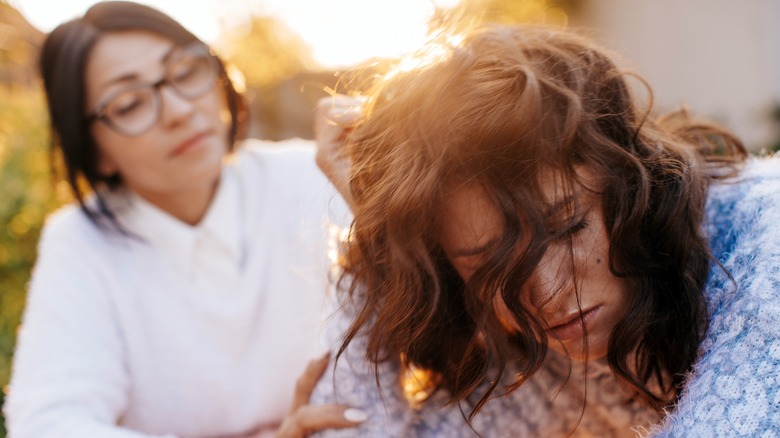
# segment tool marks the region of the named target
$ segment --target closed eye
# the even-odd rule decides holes
[[[184,82],[191,78],[200,72],[196,63],[190,63],[176,72],[172,79],[175,82]]]
[[[564,240],[574,236],[584,230],[589,226],[589,222],[587,219],[587,212],[581,219],[567,228],[550,232],[549,235],[552,239],[557,240]]]
[[[581,231],[587,228],[589,224],[588,220],[584,217],[582,219],[567,230],[567,233],[571,235],[575,235]]]
[[[449,256],[452,263],[456,270],[464,281],[468,281],[471,277],[484,263],[488,250],[495,244],[495,239],[475,247],[464,248],[451,252]]]
[[[121,106],[115,109],[116,114],[120,116],[124,116],[135,111],[139,106],[140,108],[141,102],[137,99],[130,101],[125,103]]]

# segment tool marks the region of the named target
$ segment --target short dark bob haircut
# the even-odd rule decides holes
[[[98,225],[105,224],[117,225],[112,214],[98,188],[114,189],[122,185],[121,175],[102,175],[97,168],[97,146],[91,134],[85,115],[85,67],[94,46],[103,35],[114,32],[133,31],[145,31],[165,38],[180,46],[196,42],[206,45],[171,17],[151,7],[127,1],[109,1],[94,4],[83,16],[61,24],[48,35],[42,49],[39,66],[45,89],[53,137],[52,156],[53,162],[58,149],[62,154],[68,182],[74,196],[87,216]],[[230,151],[245,132],[246,104],[228,77],[223,62],[215,55],[219,68],[220,82],[224,88],[231,119],[228,142]],[[88,206],[84,200],[90,190],[96,194],[96,206]]]

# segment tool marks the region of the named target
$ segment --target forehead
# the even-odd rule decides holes
[[[445,194],[445,199],[441,214],[440,241],[446,252],[461,253],[468,253],[470,249],[479,248],[499,238],[503,231],[503,217],[492,196],[488,192],[490,186],[477,183],[470,183],[455,186]],[[598,178],[592,170],[579,166],[575,171],[575,180],[566,177],[562,171],[550,170],[539,174],[539,186],[543,204],[539,207],[550,214],[558,214],[566,211],[572,202],[589,204],[595,201],[593,195],[598,187]]]
[[[503,220],[501,214],[486,190],[482,185],[475,183],[456,187],[447,193],[444,204],[441,218],[440,241],[445,251],[458,253],[467,252],[474,247],[478,247],[487,244],[500,235],[503,229]]]
[[[443,206],[439,216],[438,241],[441,248],[456,268],[460,269],[463,263],[469,264],[480,257],[487,249],[501,238],[505,227],[504,217],[497,205],[495,199],[489,191],[489,186],[477,183],[470,183],[457,186],[446,192]]]
[[[174,46],[173,42],[161,36],[149,32],[139,31],[128,31],[126,32],[113,32],[102,35],[93,48],[87,62],[85,72],[85,81],[88,91],[98,93],[118,79],[129,76],[143,77],[149,74],[149,69],[153,75],[157,66],[161,65],[164,57]]]
[[[568,175],[564,172],[556,170],[548,170],[541,173],[539,179],[539,186],[543,200],[549,208],[553,209],[559,204],[582,201],[598,191],[600,185],[598,175],[591,169],[584,166],[575,166],[573,175]]]

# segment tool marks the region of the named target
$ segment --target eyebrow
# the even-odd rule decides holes
[[[574,201],[574,196],[568,196],[554,203],[544,210],[544,215],[545,219],[549,219],[554,217],[567,207],[572,204],[573,199]]]
[[[453,258],[468,257],[478,255],[483,253],[497,242],[499,238],[494,238],[483,244],[475,247],[459,249],[451,252],[451,257]]]
[[[468,257],[482,254],[499,240],[499,238],[493,238],[483,244],[473,247],[458,249],[450,252],[450,257],[455,258]],[[574,201],[575,195],[571,195],[555,202],[548,207],[544,209],[544,216],[545,220],[549,220],[558,214]],[[585,209],[586,215],[591,209]]]
[[[498,237],[489,240],[483,244],[472,247],[458,249],[450,252],[450,257],[455,258],[468,257],[478,255],[483,253],[496,243],[499,239]],[[544,217],[548,220],[552,218],[569,205],[570,205],[574,198],[574,196],[567,196],[567,197],[554,203],[544,210]]]
[[[126,82],[130,82],[138,79],[138,73],[127,73],[111,80],[104,84],[101,88],[103,90],[110,86]],[[161,65],[165,64],[175,52],[179,47],[172,45],[159,60]]]

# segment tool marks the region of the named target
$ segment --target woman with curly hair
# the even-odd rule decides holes
[[[370,412],[370,418],[357,429],[325,432],[320,436],[483,436],[487,437],[622,436],[651,433],[661,436],[730,436],[780,432],[780,240],[774,222],[780,217],[780,162],[749,158],[740,142],[724,130],[679,113],[653,120],[630,93],[626,75],[606,51],[573,33],[538,27],[493,25],[469,32],[460,42],[440,41],[429,45],[378,82],[360,111],[360,121],[349,127],[320,123],[320,165],[351,199],[354,219],[341,261],[341,310],[334,318],[336,369],[321,380],[313,399],[348,404]]]

